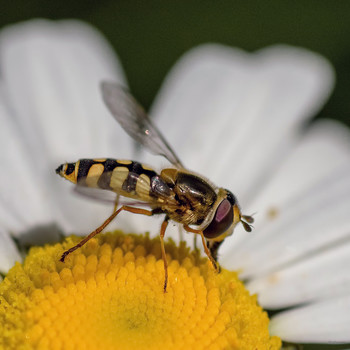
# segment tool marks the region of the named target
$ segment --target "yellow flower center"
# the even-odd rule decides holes
[[[207,259],[200,258],[196,252],[192,252],[183,244],[167,243],[166,248],[169,265],[169,281],[167,293],[163,293],[164,272],[159,239],[151,239],[147,236],[125,235],[119,231],[90,240],[86,245],[68,257],[65,263],[59,261],[62,252],[79,241],[77,237],[70,237],[62,244],[32,248],[22,265],[17,262],[0,285],[0,348],[9,349],[77,350],[102,349],[239,349],[280,349],[281,340],[268,334],[268,316],[257,303],[256,296],[251,296],[238,279],[236,273],[224,270],[217,274]]]

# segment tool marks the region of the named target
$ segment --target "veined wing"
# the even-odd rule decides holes
[[[126,132],[135,140],[144,146],[151,152],[155,154],[164,156],[170,163],[179,168],[184,168],[182,164],[177,156],[163,136],[152,122],[144,110],[131,94],[122,87],[110,82],[102,82],[101,87],[103,99],[111,113]]]
[[[115,204],[118,194],[106,190],[102,190],[98,188],[94,188],[81,186],[74,186],[74,192],[81,196],[103,203],[108,204]],[[120,205],[135,206],[140,207],[156,205],[159,203],[151,203],[123,197],[120,196],[118,199],[118,204]]]

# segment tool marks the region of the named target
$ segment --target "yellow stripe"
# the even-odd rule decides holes
[[[62,171],[63,177],[68,180],[75,184],[77,183],[77,175],[79,166],[79,162],[78,162],[73,166],[75,167],[73,172],[71,174],[67,175],[66,172],[68,168],[68,163],[65,163],[64,167]]]
[[[129,173],[129,172],[128,168],[124,167],[117,167],[113,170],[110,183],[110,187],[114,190],[120,193],[120,192],[122,189],[122,185],[126,179]]]
[[[150,171],[154,171],[155,170],[151,167],[147,165],[143,164],[141,164],[143,169],[146,170]]]
[[[80,160],[79,160],[75,163],[74,176],[74,183],[77,183],[77,180],[80,163]]]
[[[95,164],[90,167],[88,174],[86,178],[86,185],[89,187],[99,188],[98,187],[97,183],[100,177],[104,170],[104,166],[101,164]]]
[[[138,179],[136,185],[136,192],[140,198],[140,199],[144,200],[148,200],[150,198],[149,194],[150,188],[150,178],[145,174],[141,174]]]
[[[130,160],[119,160],[118,158],[117,162],[121,164],[128,165],[132,163],[132,161]]]

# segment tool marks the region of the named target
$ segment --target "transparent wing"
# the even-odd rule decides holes
[[[152,122],[144,110],[138,103],[131,94],[122,87],[114,83],[108,82],[102,82],[101,87],[103,99],[109,110],[114,117],[126,132],[135,140],[144,146],[151,152],[155,154],[164,156],[170,163],[179,168],[183,168],[183,166],[179,159],[160,132]]]
[[[117,194],[113,192],[96,188],[85,187],[81,186],[74,186],[74,192],[81,196],[107,204],[112,204],[113,206],[116,202]],[[150,206],[150,203],[141,201],[136,201],[138,200],[122,197],[118,198],[118,205],[139,206]]]

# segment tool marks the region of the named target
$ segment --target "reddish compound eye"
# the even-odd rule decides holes
[[[233,207],[231,203],[228,199],[224,199],[220,204],[217,209],[212,221],[208,226],[203,232],[204,236],[209,239],[216,238],[229,229],[233,222],[234,216],[233,211]]]

